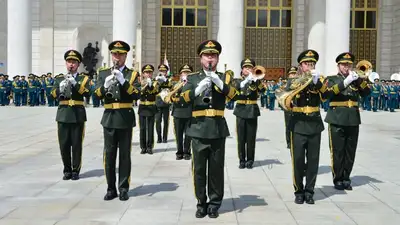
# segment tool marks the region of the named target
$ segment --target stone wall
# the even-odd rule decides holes
[[[400,40],[395,38],[397,37],[392,35],[394,34],[392,27],[397,25],[396,24],[392,24],[394,19],[393,18],[393,0],[383,0],[385,1],[380,1],[378,14],[379,22],[378,26],[377,61],[377,68],[373,69],[379,73],[380,77],[384,79],[388,79],[393,72],[394,68],[391,61],[392,55],[392,45],[396,45],[393,40],[399,41]],[[395,4],[399,6],[400,4]]]
[[[161,32],[159,28],[160,26],[161,5],[161,1],[157,0],[147,0],[143,1],[142,10],[142,17],[141,21],[142,27],[142,66],[146,64],[152,64],[157,68],[159,63],[160,53],[160,38]]]
[[[2,63],[5,65],[2,67],[0,67],[0,73],[6,73],[7,69],[7,0],[0,0],[0,63]]]
[[[392,26],[392,31],[391,35],[392,39],[391,46],[391,74],[394,73],[399,73],[400,71],[400,3],[397,3],[392,5],[392,16],[391,20]]]

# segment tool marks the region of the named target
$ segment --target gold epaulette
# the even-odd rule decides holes
[[[99,73],[101,71],[112,69],[109,67],[100,67],[99,69],[98,67],[97,73]]]
[[[198,74],[201,72],[197,71],[195,72],[189,73],[187,76]]]

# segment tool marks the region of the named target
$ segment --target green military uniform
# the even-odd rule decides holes
[[[285,135],[286,139],[287,147],[289,150],[291,148],[290,137],[290,131],[289,127],[291,115],[291,112],[286,110],[284,110],[285,128]],[[289,69],[288,76],[289,76],[286,85],[286,89],[291,85],[291,81],[296,74],[297,72],[297,67],[294,66]]]
[[[130,180],[131,164],[132,130],[136,126],[135,115],[132,105],[133,100],[138,98],[140,85],[138,81],[139,73],[123,66],[118,69],[122,73],[124,80],[123,84],[117,79],[115,84],[105,89],[106,78],[112,74],[112,68],[104,68],[98,71],[98,80],[95,92],[100,99],[104,99],[104,111],[101,123],[103,127],[104,145],[103,161],[108,188],[104,200],[110,200],[117,197],[117,190],[115,185],[116,181],[116,162],[117,150],[119,147],[119,178],[118,187],[120,194],[120,200],[127,200]],[[126,54],[130,49],[128,44],[122,41],[114,41],[109,46],[109,50],[113,53]],[[117,92],[119,92],[120,98],[117,98]],[[112,93],[115,97],[111,97]],[[115,77],[118,75],[112,75]]]
[[[151,85],[146,85],[146,87],[141,89],[140,96],[140,100],[138,112],[139,116],[140,136],[140,140],[141,154],[145,154],[146,152],[149,154],[153,154],[152,150],[154,146],[154,121],[155,123],[154,117],[157,111],[156,105],[155,104],[156,96],[158,92],[158,87],[157,89],[158,84],[155,82]],[[155,68],[151,65],[147,64],[142,67],[142,73],[147,72],[153,72]]]
[[[239,161],[239,168],[242,169],[246,167],[250,169],[253,167],[254,160],[255,156],[256,136],[258,123],[257,118],[260,114],[260,110],[257,101],[259,94],[265,91],[265,88],[261,81],[259,80],[247,82],[242,88],[240,83],[245,82],[242,77],[235,80],[235,88],[240,92],[235,98],[236,102],[236,106],[234,110],[234,114],[236,117],[236,122],[237,140],[238,148],[237,146]],[[246,59],[241,61],[241,68],[248,67],[254,68],[255,64],[254,59]]]
[[[320,97],[320,93],[324,91],[323,88],[322,79],[318,79],[316,83],[312,82],[301,91],[293,98],[292,103],[291,116],[289,126],[290,131],[291,129],[291,152],[293,168],[293,183],[295,191],[294,193],[296,197],[295,203],[300,204],[304,203],[304,199],[309,204],[314,204],[313,198],[315,185],[318,172],[320,150],[321,132],[325,129],[321,118],[319,106],[321,101]],[[298,62],[300,64],[304,62],[317,62],[319,57],[318,53],[313,50],[306,50],[299,55]],[[291,89],[295,89],[299,88],[293,79],[289,88]],[[303,178],[305,174],[306,180],[306,186],[303,185]],[[307,160],[307,166],[305,163],[305,157]]]
[[[63,76],[57,76],[51,94],[55,99],[59,98],[60,102],[57,111],[56,120],[58,123],[58,138],[62,160],[64,167],[63,171],[64,175],[63,179],[66,180],[72,179],[78,181],[82,163],[82,147],[84,136],[85,121],[87,120],[85,107],[84,106],[83,97],[89,95],[89,77],[79,75],[76,73],[72,75],[76,83],[75,85],[71,83],[71,88],[70,97],[66,98],[63,90],[60,91],[60,84],[63,86],[66,82]],[[64,54],[65,61],[76,60],[79,64],[82,60],[82,56],[78,51],[70,50]],[[71,161],[71,150],[72,152],[72,164]]]
[[[188,82],[183,88],[180,99],[182,103],[192,103],[192,117],[186,132],[188,136],[192,137],[192,158],[193,156],[192,167],[195,193],[197,200],[197,208],[196,217],[201,218],[208,214],[212,218],[218,217],[218,211],[222,202],[224,191],[224,168],[225,146],[226,137],[230,135],[228,127],[224,116],[225,102],[226,98],[231,99],[235,96],[236,92],[235,88],[231,86],[233,79],[229,74],[216,73],[220,79],[214,81],[222,80],[223,84],[222,90],[213,83],[211,87],[211,101],[208,103],[203,97],[204,92],[196,97],[195,93],[199,82],[206,78],[206,71],[201,70],[188,76]],[[216,40],[207,40],[199,45],[197,52],[200,57],[204,54],[219,54],[221,51],[221,46]],[[209,201],[207,204],[206,189],[208,191]]]
[[[354,81],[347,87],[344,85],[345,76],[339,73],[337,76],[329,76],[325,85],[327,89],[323,96],[330,101],[328,111],[325,120],[329,125],[329,145],[330,145],[333,182],[336,189],[343,190],[345,189],[352,190],[350,176],[354,163],[358,139],[359,133],[359,124],[361,124],[360,114],[358,104],[359,96],[366,96],[370,93],[370,89],[367,84],[367,81],[360,78]],[[337,63],[347,63],[352,64],[355,58],[353,54],[346,52],[339,55],[336,60]]]
[[[170,109],[170,104],[167,103],[163,101],[159,93],[156,97],[156,103],[157,111],[155,119],[156,125],[157,139],[157,143],[167,143],[168,138],[168,134]],[[160,93],[165,89],[170,90],[172,87],[172,79],[168,77],[166,81],[159,84],[159,89]],[[158,66],[158,70],[161,72],[167,72],[169,68],[166,65],[162,64]],[[161,125],[163,121],[163,129],[161,129]]]
[[[174,118],[173,122],[174,124],[174,130],[176,142],[177,146],[176,159],[179,160],[184,158],[186,160],[190,160],[191,156],[190,150],[191,142],[191,138],[186,133],[186,128],[189,124],[192,116],[192,104],[183,103],[179,102],[179,98],[182,88],[180,88],[175,94],[174,96],[171,96],[171,101],[173,102],[172,109],[172,115]],[[179,70],[180,74],[184,72],[190,72],[194,71],[192,67],[188,65],[183,65]],[[178,83],[174,85],[180,85],[182,83]],[[179,87],[174,86],[174,89]],[[180,81],[183,82],[185,81]]]

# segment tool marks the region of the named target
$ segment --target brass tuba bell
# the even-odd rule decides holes
[[[254,73],[251,75],[256,79],[254,80],[259,80],[264,79],[265,75],[266,75],[266,71],[265,67],[258,65],[253,68]]]
[[[356,67],[356,71],[355,71],[359,76],[360,77],[364,79],[368,79],[368,78],[372,72],[373,68],[372,63],[366,60],[361,60],[361,61],[357,63]]]

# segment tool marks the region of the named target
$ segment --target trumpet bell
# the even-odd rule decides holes
[[[254,71],[253,75],[256,79],[257,80],[264,79],[265,75],[266,75],[266,71],[265,67],[258,65],[254,67],[253,71]]]

